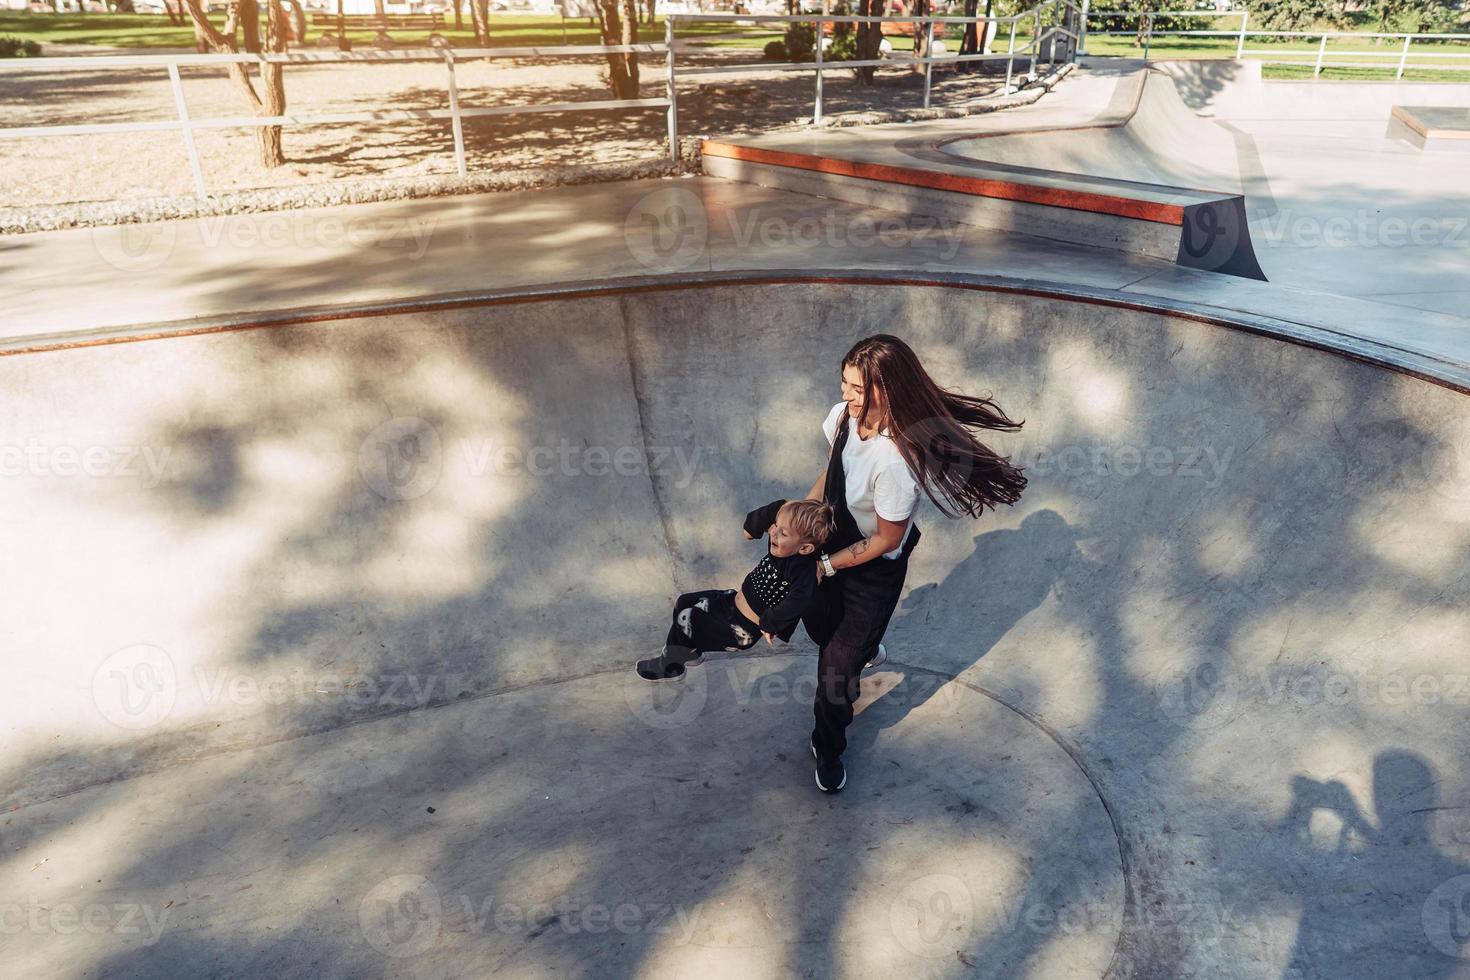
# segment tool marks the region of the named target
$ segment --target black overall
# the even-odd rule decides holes
[[[845,731],[853,717],[853,706],[859,696],[861,670],[876,651],[899,600],[906,576],[909,556],[921,537],[918,526],[911,527],[899,559],[889,559],[881,556],[823,579],[802,621],[809,636],[820,648],[814,714],[813,744],[823,761],[840,758],[846,747]],[[850,432],[847,418],[840,419],[826,477],[824,498],[833,505],[836,528],[823,549],[831,555],[864,538],[848,508],[842,453]]]

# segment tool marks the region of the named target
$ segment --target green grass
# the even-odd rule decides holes
[[[1390,40],[1376,45],[1373,39],[1343,38],[1328,41],[1322,78],[1345,80],[1391,80],[1395,77],[1402,42]],[[1470,54],[1470,42],[1426,42],[1410,46],[1411,55],[1404,76],[1405,80],[1470,82],[1470,58],[1434,58],[1439,53]],[[1269,44],[1265,38],[1248,39],[1247,50],[1270,50],[1272,58],[1287,57],[1302,64],[1265,64],[1262,77],[1284,79],[1311,78],[1320,42],[1305,39]],[[1237,47],[1236,40],[1225,38],[1162,38],[1149,46],[1149,60],[1216,58],[1234,58]],[[1087,39],[1088,55],[1142,58],[1143,49],[1132,45],[1130,37],[1089,35]],[[1360,62],[1384,67],[1331,66],[1334,60]],[[1463,66],[1466,70],[1434,69],[1435,64]],[[1260,60],[1260,56],[1248,55],[1247,60]],[[1353,52],[1375,52],[1369,56]]]
[[[166,15],[89,13],[56,15],[0,10],[0,33],[47,43],[93,44],[144,49],[193,46],[193,31],[191,25],[171,26]],[[564,41],[560,18],[533,15],[491,14],[491,45],[500,47],[561,45]],[[600,33],[586,19],[568,19],[565,23],[567,44],[601,44]],[[729,30],[729,24],[710,23],[681,26],[675,35],[681,38],[696,38]],[[402,46],[426,45],[430,30],[389,30],[390,35]],[[473,30],[455,31],[451,17],[447,26],[439,31],[456,47],[471,47],[475,44]],[[639,25],[640,40],[648,42],[663,41],[664,27],[661,16],[652,27]],[[347,35],[355,47],[371,45],[374,30],[348,30]],[[308,45],[331,27],[311,24],[313,12],[308,12]],[[221,12],[209,15],[211,22],[222,27],[225,15]]]

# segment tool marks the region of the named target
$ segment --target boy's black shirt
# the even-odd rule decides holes
[[[783,558],[772,556],[769,552],[744,579],[740,587],[757,616],[762,630],[789,642],[816,590],[816,555],[794,555]],[[765,536],[777,513],[787,501],[781,498],[751,512],[745,518],[744,529],[753,539]]]

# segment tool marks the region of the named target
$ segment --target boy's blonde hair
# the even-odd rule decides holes
[[[792,530],[803,543],[810,543],[820,548],[835,530],[834,510],[832,505],[820,500],[810,499],[788,501],[782,509]]]

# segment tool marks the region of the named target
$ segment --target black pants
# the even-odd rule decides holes
[[[907,572],[908,556],[897,559],[877,558],[862,565],[839,571],[836,575],[823,580],[802,622],[810,638],[820,646],[817,689],[815,697],[813,743],[824,761],[840,757],[846,748],[845,730],[853,718],[853,707],[859,696],[861,670],[876,651],[899,600]]]
[[[699,652],[745,650],[755,645],[762,635],[759,624],[751,622],[735,605],[735,590],[709,590],[683,594],[676,600],[672,624],[666,638],[664,656],[683,662]]]

